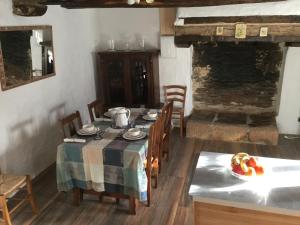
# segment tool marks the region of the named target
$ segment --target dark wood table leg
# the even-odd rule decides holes
[[[136,215],[136,199],[133,197],[129,197],[129,213],[133,215]]]
[[[74,206],[78,206],[80,205],[81,191],[79,188],[73,188],[73,202]]]

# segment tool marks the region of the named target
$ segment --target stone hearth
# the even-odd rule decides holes
[[[249,142],[273,145],[277,145],[278,141],[278,137],[279,133],[276,125],[275,116],[269,113],[262,114],[258,115],[251,115],[230,113],[226,113],[206,112],[205,111],[195,114],[195,113],[190,117],[187,123],[187,132],[186,130],[187,137],[193,138],[197,138],[205,140],[216,140],[236,142]]]

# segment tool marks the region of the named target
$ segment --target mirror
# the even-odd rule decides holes
[[[54,53],[53,49],[52,32],[52,26],[24,26],[22,27],[0,27],[0,74],[2,90],[7,90],[22,85],[26,84],[55,75]]]

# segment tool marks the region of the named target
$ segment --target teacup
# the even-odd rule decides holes
[[[133,136],[137,136],[140,135],[141,131],[139,128],[132,128],[127,131],[129,135]]]
[[[82,126],[83,130],[84,130],[88,132],[91,132],[95,131],[96,127],[92,124],[85,124],[84,126],[83,124],[83,128]]]
[[[153,118],[153,119],[157,117],[157,115],[158,115],[156,111],[150,111],[147,113],[148,117]]]

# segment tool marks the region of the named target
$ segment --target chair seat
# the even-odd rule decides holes
[[[0,177],[0,195],[4,195],[8,194],[13,191],[19,188],[22,184],[26,182],[26,176],[21,176],[6,174],[1,174]]]

